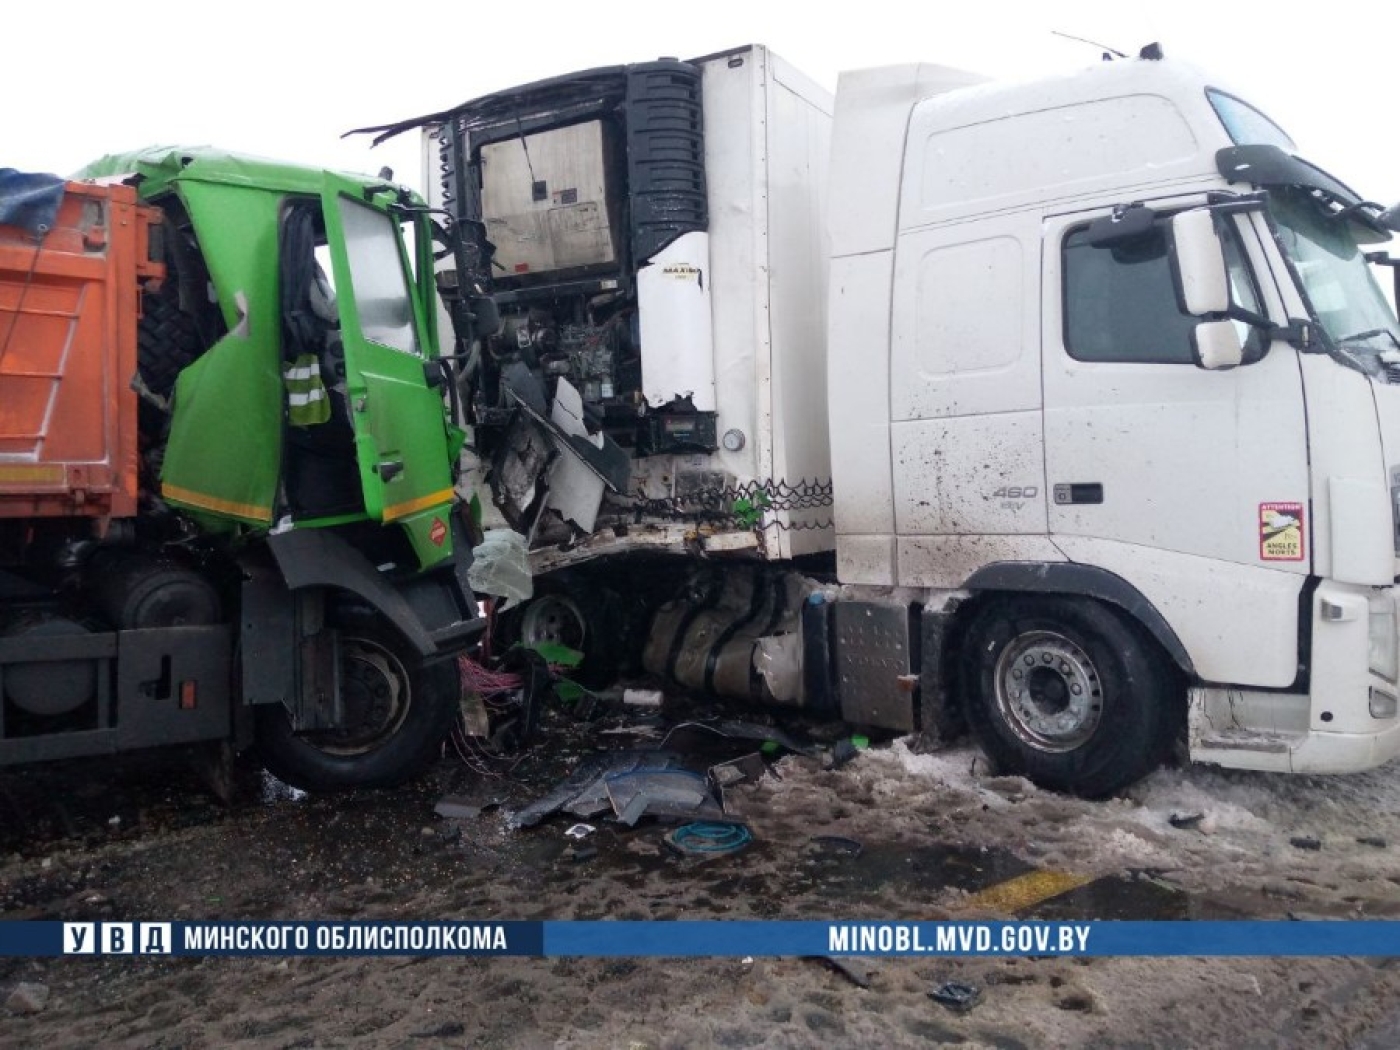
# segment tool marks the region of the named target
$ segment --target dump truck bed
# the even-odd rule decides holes
[[[150,229],[161,213],[138,204],[134,189],[120,185],[101,186],[70,182],[64,185],[55,220],[45,230],[0,224],[0,517],[119,517],[135,515],[138,486],[137,399],[130,386],[137,369],[137,334],[142,279],[159,279],[164,268],[149,259]]]

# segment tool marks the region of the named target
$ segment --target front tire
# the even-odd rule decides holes
[[[1027,597],[993,599],[974,614],[963,641],[961,667],[969,724],[982,747],[1005,771],[1021,774],[1040,786],[1093,798],[1105,797],[1141,779],[1160,764],[1170,747],[1179,693],[1177,674],[1138,629],[1110,607],[1087,598]]]
[[[563,646],[582,653],[582,661],[576,669],[566,670],[565,675],[590,688],[605,688],[615,682],[624,662],[629,629],[622,610],[622,601],[619,595],[588,577],[565,573],[545,581],[536,581],[536,595],[508,615],[501,628],[501,639],[505,647],[517,643],[530,650],[542,644]]]
[[[442,660],[426,666],[397,634],[374,622],[346,627],[340,639],[340,673],[347,723],[340,729],[294,734],[286,709],[280,704],[261,705],[258,710],[258,747],[265,766],[279,779],[308,791],[333,791],[397,786],[422,772],[436,757],[459,712],[460,683],[455,660]]]

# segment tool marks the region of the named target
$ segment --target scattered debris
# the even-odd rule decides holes
[[[640,768],[630,771],[611,774],[604,779],[605,787],[617,819],[631,827],[644,815],[676,817],[686,819],[715,820],[724,818],[723,811],[711,792],[706,777],[680,768]]]
[[[756,781],[764,777],[767,767],[760,753],[755,752],[712,766],[709,771],[712,780],[720,787],[728,787],[743,783]]]
[[[439,800],[434,809],[435,814],[445,819],[471,819],[480,815],[485,807],[480,804],[474,803],[463,797],[448,795]]]
[[[14,987],[4,1002],[5,1008],[13,1014],[33,1014],[41,1012],[47,1004],[50,994],[49,988],[45,984],[22,982]]]
[[[1361,845],[1370,846],[1379,849],[1387,849],[1387,841],[1383,838],[1375,836],[1363,836],[1357,838],[1356,842]]]
[[[563,833],[568,837],[577,840],[581,840],[585,838],[597,829],[593,826],[585,823],[577,823],[569,828]]]
[[[826,769],[830,771],[838,769],[850,762],[860,751],[850,739],[843,739],[838,741],[832,749]]]
[[[576,845],[571,846],[564,855],[576,863],[591,860],[598,856],[598,848],[591,846]]]
[[[637,707],[660,708],[663,702],[663,693],[659,690],[634,689],[628,688],[623,691],[622,700],[625,705]]]
[[[1308,836],[1294,836],[1289,839],[1289,843],[1296,848],[1303,850],[1314,851],[1319,851],[1322,845],[1321,840],[1317,838]]]
[[[850,837],[831,835],[820,835],[811,837],[810,841],[827,852],[837,855],[849,857],[853,859],[859,857],[863,851],[863,845],[858,841]]]
[[[680,854],[712,856],[736,852],[742,849],[752,841],[752,835],[748,827],[742,824],[718,822],[701,822],[683,825],[666,835],[664,841],[668,847]]]
[[[929,991],[928,995],[937,1002],[956,1013],[964,1013],[969,1011],[979,1003],[981,998],[981,991],[975,986],[961,982],[949,981]]]
[[[1167,820],[1172,827],[1180,829],[1189,829],[1196,828],[1204,818],[1204,813],[1200,812],[1186,814],[1172,813]]]
[[[871,971],[860,959],[843,957],[825,956],[810,956],[811,959],[824,963],[844,976],[859,988],[867,989],[871,987]]]
[[[571,774],[547,795],[512,814],[510,820],[511,828],[531,827],[553,814],[562,810],[581,818],[592,818],[607,812],[610,806],[606,783],[609,776],[631,772],[643,767],[655,770],[674,768],[679,765],[678,757],[670,753],[638,751],[617,751],[586,757]]]

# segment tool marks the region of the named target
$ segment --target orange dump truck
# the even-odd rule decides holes
[[[137,369],[137,321],[142,281],[159,282],[165,267],[150,260],[149,240],[160,213],[138,203],[134,188],[68,183],[51,229],[32,231],[16,225],[0,226],[0,481],[0,518],[79,516],[106,520],[135,516],[137,498],[137,399],[128,386]]]

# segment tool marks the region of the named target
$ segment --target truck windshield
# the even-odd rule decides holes
[[[1329,216],[1321,203],[1300,189],[1282,189],[1272,192],[1272,209],[1284,248],[1297,271],[1320,324],[1336,346],[1356,358],[1375,358],[1380,355],[1400,355],[1400,326],[1374,276],[1350,222]]]

